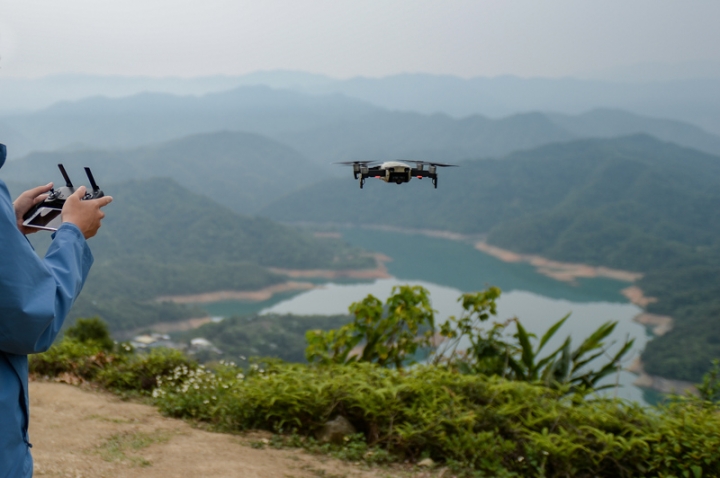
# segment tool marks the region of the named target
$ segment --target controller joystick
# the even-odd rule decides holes
[[[62,222],[61,213],[62,208],[65,202],[76,190],[71,181],[63,165],[58,163],[58,167],[65,181],[66,185],[56,189],[54,188],[49,191],[47,198],[30,209],[23,217],[24,220],[23,225],[28,227],[54,231],[58,229]],[[87,191],[81,200],[90,200],[100,198],[104,196],[104,192],[100,189],[95,180],[90,168],[84,167],[85,171],[93,190]]]

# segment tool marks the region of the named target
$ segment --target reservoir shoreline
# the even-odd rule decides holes
[[[408,234],[418,234],[430,237],[470,243],[476,250],[507,263],[526,263],[534,267],[536,272],[552,279],[571,284],[576,284],[578,279],[591,278],[606,278],[623,282],[628,282],[629,286],[621,291],[628,301],[644,309],[649,304],[654,302],[658,299],[645,296],[640,288],[632,283],[643,277],[642,273],[576,263],[568,263],[552,260],[535,255],[518,253],[487,244],[485,235],[470,235],[438,230],[399,228],[391,226],[360,226],[365,229]],[[376,261],[376,267],[371,269],[347,270],[295,270],[275,268],[271,270],[292,280],[256,291],[221,291],[193,295],[160,297],[155,300],[168,300],[179,303],[205,303],[229,300],[256,302],[266,300],[276,294],[295,291],[309,290],[319,286],[301,279],[356,279],[360,280],[385,279],[391,277],[385,264],[392,259],[381,254],[374,254]],[[644,372],[641,361],[636,360],[627,370],[637,375],[635,385],[665,393],[673,392],[695,391],[693,384],[649,375]],[[663,335],[672,329],[672,318],[643,312],[634,317],[633,321],[644,326],[655,336]],[[358,227],[357,226],[337,224],[305,224],[304,226]]]

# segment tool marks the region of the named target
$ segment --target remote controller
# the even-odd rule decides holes
[[[58,163],[58,167],[67,185],[56,189],[51,189],[47,198],[30,209],[23,217],[25,219],[23,225],[28,227],[54,231],[58,229],[62,222],[61,215],[62,208],[66,200],[74,193],[76,189],[73,185],[63,165]],[[97,185],[90,169],[86,166],[84,169],[92,187],[92,191],[87,191],[82,200],[96,199],[104,196],[104,192]]]

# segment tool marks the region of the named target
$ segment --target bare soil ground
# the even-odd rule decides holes
[[[261,432],[238,435],[214,433],[198,429],[183,421],[164,417],[152,406],[124,401],[110,394],[60,383],[30,382],[31,421],[30,432],[35,463],[35,476],[46,477],[98,478],[105,477],[121,478],[126,477],[155,478],[164,477],[240,477],[259,478],[322,477],[329,478],[450,477],[444,470],[428,471],[401,467],[368,469],[361,466],[322,456],[311,455],[301,450],[290,449],[252,448],[251,443],[257,444],[270,436]]]

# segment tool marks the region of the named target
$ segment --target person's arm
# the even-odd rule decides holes
[[[0,350],[16,354],[38,353],[48,349],[57,335],[70,308],[80,292],[89,271],[93,258],[82,231],[78,226],[65,222],[55,234],[44,260],[39,258],[18,228],[16,216],[6,186],[0,181]]]

